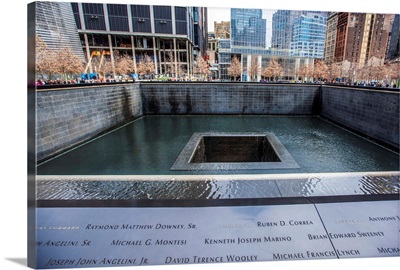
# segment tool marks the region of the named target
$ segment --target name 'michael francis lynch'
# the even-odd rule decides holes
[[[344,256],[354,256],[358,257],[361,256],[361,252],[358,250],[341,250],[335,249],[337,250],[317,251],[319,252],[313,251],[306,251],[305,253],[301,252],[289,253],[273,253],[272,255],[272,259],[275,260],[293,260],[297,259],[318,258],[326,258]]]

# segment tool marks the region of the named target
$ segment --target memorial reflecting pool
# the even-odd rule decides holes
[[[346,172],[391,171],[399,171],[399,155],[393,152],[334,125],[318,117],[238,116],[146,116],[87,143],[53,159],[41,164],[37,167],[37,175],[150,175],[183,174],[264,174],[299,173]],[[299,169],[267,170],[203,171],[171,171],[171,167],[194,132],[273,132],[299,165]]]
[[[326,195],[383,194],[394,194],[399,192],[399,154],[333,124],[319,117],[255,116],[214,116],[145,116],[38,165],[38,199],[65,198],[73,199],[92,198],[104,199],[111,198],[121,199],[134,198],[243,198]],[[170,170],[174,163],[194,133],[204,132],[263,133],[273,133],[295,161],[299,167],[286,169],[182,170]],[[93,176],[93,180],[65,181],[54,180],[55,174],[61,178],[66,175]],[[39,181],[47,175],[55,181]],[[130,181],[117,181],[124,176],[128,177]],[[100,176],[105,175],[112,179],[104,179]]]

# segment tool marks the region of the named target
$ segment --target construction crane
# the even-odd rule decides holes
[[[89,80],[93,78],[98,78],[98,74],[97,73],[100,72],[101,67],[103,63],[104,57],[106,55],[110,55],[110,51],[103,50],[101,54],[100,53],[100,51],[96,50],[91,53],[89,60],[85,68],[84,73],[81,74],[81,78],[84,79]],[[93,57],[100,56],[101,55],[101,56],[98,68],[96,73],[87,73],[92,61]]]
[[[104,50],[101,55],[100,61],[98,69],[99,72],[100,70],[104,59],[104,55],[110,55],[110,51],[106,51]]]
[[[84,71],[85,75],[86,74],[88,69],[91,64],[91,62],[94,56],[100,56],[100,51],[93,51],[90,56],[88,62]]]

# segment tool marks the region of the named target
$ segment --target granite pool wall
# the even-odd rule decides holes
[[[175,115],[196,114],[207,115],[218,114],[241,115],[299,115],[320,116],[384,144],[399,149],[399,92],[359,88],[354,88],[326,85],[304,84],[214,83],[145,83],[134,83],[103,85],[96,85],[48,89],[41,89],[36,92],[36,128],[37,160],[40,161],[62,152],[144,115]]]

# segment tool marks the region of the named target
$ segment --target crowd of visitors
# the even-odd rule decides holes
[[[45,81],[41,79],[40,79],[36,81],[36,86],[50,85],[59,84],[73,84],[80,83],[76,80],[59,80],[61,79],[53,80],[47,80]]]
[[[45,81],[41,79],[40,79],[35,82],[36,86],[53,85],[58,85],[73,84],[92,83],[104,83],[115,82],[115,80],[107,79],[103,80],[99,79],[92,79],[86,80],[82,79],[78,80],[79,79],[63,80],[58,79],[54,80],[47,80]],[[131,80],[131,82],[134,82],[134,80]]]
[[[321,81],[308,82],[298,81],[281,81],[283,80],[271,81],[263,79],[259,81],[262,83],[307,83],[330,84],[339,84],[351,86],[351,85],[356,86],[376,87],[383,88],[400,88],[394,83],[392,84],[380,82],[368,82],[370,83],[362,82],[341,82],[333,81],[329,82]],[[76,84],[89,83],[103,83],[116,82],[115,80],[109,79],[94,79],[96,78],[88,80],[80,79],[62,80],[58,79],[54,80],[48,80],[44,81],[43,79],[39,79],[35,82],[35,86],[54,85]],[[187,81],[192,81],[188,79],[175,79],[169,78],[162,80],[157,80],[160,81],[172,82]],[[223,80],[203,80],[206,81],[217,81],[221,82]],[[135,80],[131,78],[129,81],[131,82],[135,82]],[[240,80],[236,81],[240,83]]]

